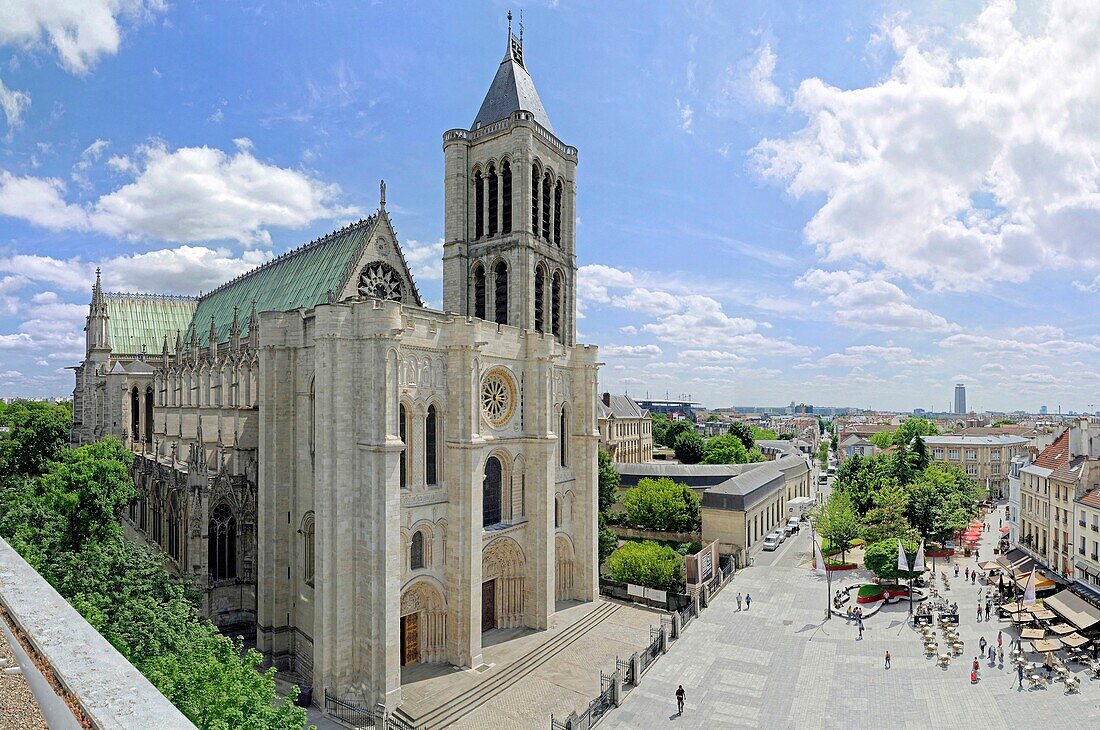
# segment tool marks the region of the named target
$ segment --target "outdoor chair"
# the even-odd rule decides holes
[[[1067,694],[1079,692],[1080,688],[1080,681],[1077,677],[1071,676],[1067,676],[1064,680]]]

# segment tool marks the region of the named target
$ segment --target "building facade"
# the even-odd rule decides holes
[[[170,564],[202,589],[208,613],[220,626],[254,630],[258,647],[272,664],[298,673],[319,698],[326,692],[369,706],[400,703],[402,666],[425,661],[477,668],[485,632],[511,627],[547,628],[561,601],[593,601],[598,595],[596,528],[597,348],[575,344],[575,208],[577,151],[557,138],[524,63],[522,42],[508,33],[506,52],[473,125],[443,134],[445,182],[443,312],[424,308],[387,213],[383,183],[377,214],[292,251],[198,298],[106,294],[97,275],[87,325],[87,357],[76,370],[74,443],[118,436],[135,451],[134,475],[140,495],[125,516],[129,533],[163,549]]]
[[[946,463],[964,470],[978,486],[997,498],[1007,496],[1010,467],[1013,458],[1026,452],[1029,443],[1026,438],[1015,436],[985,436],[944,435],[923,437],[932,461]]]
[[[953,412],[956,414],[967,414],[965,384],[960,383],[955,385],[954,394],[954,408]]]
[[[652,419],[648,411],[642,408],[627,395],[614,395],[608,392],[603,392],[597,404],[598,411],[599,445],[609,456],[613,462],[635,463],[652,461],[653,456]]]

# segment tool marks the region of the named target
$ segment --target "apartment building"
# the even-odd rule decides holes
[[[951,434],[947,435],[923,437],[933,462],[951,464],[964,470],[980,488],[987,490],[995,499],[1008,495],[1008,478],[1013,457],[1026,453],[1029,443],[1027,439],[1019,436],[977,436]]]
[[[1100,598],[1100,486],[1094,486],[1074,500],[1077,514],[1075,549],[1076,547],[1074,577],[1078,583],[1086,587]]]
[[[653,453],[652,421],[650,413],[627,395],[615,395],[604,391],[597,404],[598,414],[599,447],[607,452],[613,462],[638,463],[652,461]]]

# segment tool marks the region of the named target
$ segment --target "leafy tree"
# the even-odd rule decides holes
[[[992,425],[994,427],[999,427],[1007,425],[1012,425],[1015,423],[1010,419],[1006,418],[996,419]]]
[[[748,453],[748,463],[754,463],[767,461],[767,459],[758,447],[754,446]]]
[[[830,442],[830,448],[835,452],[837,451],[839,442],[837,434],[834,432],[831,437]]]
[[[867,439],[869,441],[880,449],[885,449],[894,444],[893,435],[893,431],[885,430],[873,434]]]
[[[607,526],[607,522],[603,513],[600,512],[598,522],[599,529],[598,536],[598,543],[599,561],[603,562],[607,557],[613,553],[616,548],[618,543],[618,539],[615,533]]]
[[[617,501],[621,477],[613,465],[610,458],[606,452],[601,449],[598,452],[598,474],[599,512],[605,512]]]
[[[664,445],[665,443],[665,435],[672,422],[664,414],[654,413],[651,416],[651,431],[654,443]]]
[[[937,435],[939,431],[935,423],[928,419],[911,417],[905,420],[893,434],[893,443],[898,444],[904,443],[909,444],[916,436],[924,436]]]
[[[828,459],[828,444],[826,441],[822,441],[819,445],[817,453],[817,457],[820,469],[824,471],[827,467]]]
[[[873,506],[864,516],[862,537],[867,544],[894,538],[912,539],[917,537],[917,533],[908,522],[906,516],[908,498],[905,489],[896,485],[889,485],[876,492],[873,498]]]
[[[40,402],[16,401],[0,409],[0,426],[8,427],[6,433],[0,432],[0,477],[15,475],[26,475],[35,476],[42,473],[50,461],[57,460],[68,447],[72,418],[71,410],[66,406]]]
[[[910,454],[910,458],[914,471],[918,472],[922,472],[931,464],[931,457],[924,439],[919,434],[913,438]]]
[[[755,444],[752,426],[742,421],[735,421],[730,424],[728,433],[737,437],[742,443],[746,451],[751,450]]]
[[[707,423],[720,421],[719,420],[721,419],[715,414],[708,414],[707,418],[705,420]]]
[[[702,438],[693,430],[681,433],[677,438],[674,444],[674,453],[677,459],[684,464],[694,464],[698,463],[703,459],[704,453],[704,446]]]
[[[665,432],[662,444],[670,448],[675,448],[676,441],[681,434],[689,432],[695,433],[694,425],[687,421],[677,421],[671,423]]]
[[[849,497],[844,491],[834,490],[824,504],[814,509],[811,514],[815,531],[841,550],[843,561],[846,556],[846,551],[862,531],[862,525]]]
[[[608,572],[616,581],[665,590],[676,590],[683,585],[682,571],[683,567],[683,559],[673,548],[651,541],[627,542],[616,550],[608,560]]]
[[[747,463],[749,459],[749,454],[739,437],[731,434],[708,438],[704,445],[702,463],[707,464],[736,464]]]
[[[837,472],[834,490],[846,493],[858,515],[863,515],[871,508],[874,494],[882,487],[896,482],[892,462],[887,454],[873,457],[863,457],[856,454],[844,460]]]
[[[777,440],[778,437],[775,431],[771,429],[765,429],[754,426],[751,426],[753,437],[755,441],[762,440]]]
[[[625,492],[622,501],[629,523],[649,529],[688,532],[698,531],[700,524],[700,498],[686,485],[677,483],[666,477],[656,479],[644,478],[633,488]]]
[[[794,433],[783,433],[778,435],[779,440],[794,440]]]
[[[908,488],[908,520],[924,538],[940,542],[963,530],[976,512],[975,503],[978,497],[978,489],[967,475],[955,466],[944,464],[931,464]]]
[[[902,571],[898,569],[898,540],[894,538],[884,540],[867,545],[865,549],[864,560],[865,567],[882,580],[905,580],[918,577],[923,570],[923,566],[915,566],[914,562],[919,545],[916,541],[903,539],[901,543],[909,566],[918,569],[910,571]]]

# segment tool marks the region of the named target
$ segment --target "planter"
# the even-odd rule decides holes
[[[945,548],[936,550],[930,550],[926,548],[925,552],[925,556],[929,558],[951,558],[954,554],[954,550]]]
[[[860,594],[857,598],[857,602],[863,604],[876,602],[882,600],[889,600],[895,598],[909,597],[909,592],[906,587],[894,585],[877,587],[882,589],[871,592],[861,589]]]
[[[826,564],[826,570],[829,572],[842,571],[853,570],[859,567],[854,563],[841,563],[843,564],[831,565]]]

